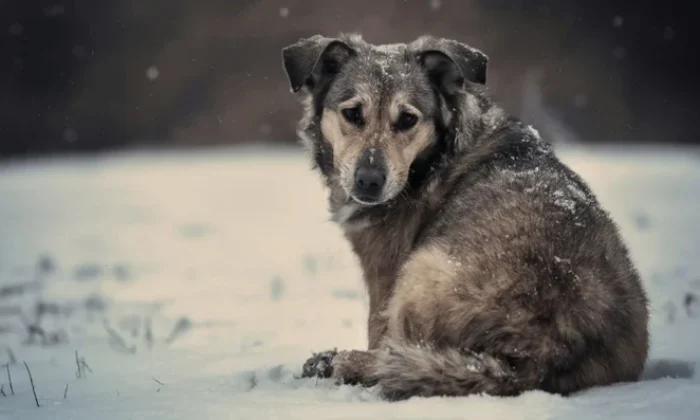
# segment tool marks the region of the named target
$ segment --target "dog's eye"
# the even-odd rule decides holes
[[[363,123],[363,119],[361,107],[358,106],[353,108],[346,108],[341,111],[344,118],[350,123],[354,125],[360,127]]]
[[[414,127],[418,120],[417,116],[408,112],[401,112],[397,121],[395,124],[395,129],[398,131],[405,131],[410,129]]]

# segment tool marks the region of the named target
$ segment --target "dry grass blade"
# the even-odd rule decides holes
[[[25,360],[24,365],[27,371],[29,377],[32,390],[35,400],[37,407],[41,407],[40,406],[36,392],[36,391],[32,375],[27,363]]]
[[[78,355],[78,351],[76,349],[75,354],[75,360],[77,368],[76,374],[76,378],[78,378],[79,379],[84,377],[84,374],[82,370],[82,366]]]
[[[118,332],[109,326],[106,320],[104,326],[105,330],[106,330],[110,337],[109,341],[111,346],[127,353],[135,353],[136,349],[135,347],[131,347],[131,348],[127,346],[126,342]]]
[[[172,331],[164,341],[167,344],[171,344],[178,338],[184,334],[192,328],[192,323],[189,319],[185,318],[180,318],[177,322]]]
[[[14,396],[15,394],[13,386],[11,374],[9,366],[9,364],[6,364],[5,366],[6,368],[8,379],[10,390],[12,395]]]
[[[148,350],[151,350],[153,346],[153,335],[151,323],[151,319],[148,317],[145,321],[145,330],[144,339],[145,339]]]

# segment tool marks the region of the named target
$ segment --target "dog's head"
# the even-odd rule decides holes
[[[488,57],[477,50],[457,41],[423,37],[409,44],[372,45],[353,35],[330,38],[318,35],[300,41],[283,49],[283,63],[293,92],[304,92],[306,100],[306,114],[299,133],[313,153],[316,164],[324,174],[342,188],[347,196],[364,205],[382,204],[394,198],[408,185],[411,170],[448,145],[440,144],[441,138],[449,128],[463,95],[470,86],[485,84]]]

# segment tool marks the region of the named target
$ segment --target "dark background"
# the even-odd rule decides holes
[[[307,0],[265,1],[261,0],[0,0],[0,158],[64,152],[112,150],[116,148],[295,142],[294,128],[301,111],[291,93],[281,66],[280,49],[302,37],[316,34],[335,35],[342,31],[360,31],[370,43],[406,41],[425,33],[462,40],[486,52],[490,58],[488,84],[495,98],[510,111],[535,124],[552,141],[660,143],[700,143],[697,23],[695,3],[678,1],[434,0],[337,1]]]

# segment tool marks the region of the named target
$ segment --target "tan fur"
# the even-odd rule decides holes
[[[424,340],[423,332],[414,330],[412,324],[423,323],[421,330],[427,330],[433,328],[433,320],[426,319],[422,322],[417,319],[423,315],[429,317],[436,313],[436,307],[445,305],[450,296],[457,297],[459,292],[455,287],[454,279],[458,274],[458,262],[450,260],[449,254],[440,245],[429,245],[413,253],[410,258],[403,266],[396,282],[392,298],[387,305],[386,316],[388,325],[387,334],[398,340],[413,340],[419,342]],[[406,317],[412,317],[412,323],[404,322]]]
[[[362,133],[357,128],[350,126],[335,110],[324,109],[321,121],[321,130],[324,136],[329,142],[334,150],[335,162],[337,168],[339,168],[341,179],[350,179],[357,159],[360,153],[365,147],[362,141]]]

